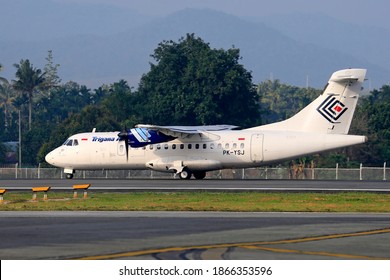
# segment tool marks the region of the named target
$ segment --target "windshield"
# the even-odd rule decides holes
[[[63,144],[63,145],[68,146],[78,146],[78,140],[76,139],[72,140],[74,139],[67,139]]]

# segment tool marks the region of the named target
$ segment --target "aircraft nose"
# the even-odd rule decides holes
[[[53,165],[55,165],[54,156],[54,155],[53,151],[49,152],[45,157],[45,161],[50,164]]]

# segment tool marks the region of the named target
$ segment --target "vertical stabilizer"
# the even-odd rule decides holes
[[[292,117],[284,121],[258,127],[255,129],[268,130],[280,130],[295,131],[314,132],[334,134],[348,134],[352,119],[365,77],[366,73],[366,69],[345,69],[333,73],[329,80],[327,85],[321,95],[306,107]]]

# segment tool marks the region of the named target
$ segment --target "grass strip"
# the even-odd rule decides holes
[[[72,193],[62,192],[52,192],[48,194],[49,199],[45,202],[42,195],[38,195],[38,201],[31,201],[31,194],[14,192],[8,192],[0,206],[0,211],[121,211],[209,211],[254,212],[390,212],[390,195],[385,194],[356,192],[336,193],[256,193],[252,192],[242,193],[218,192],[189,192],[167,193],[163,192],[111,193],[89,192],[87,198],[72,198]]]

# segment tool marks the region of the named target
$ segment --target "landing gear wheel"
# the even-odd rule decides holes
[[[202,171],[198,171],[200,172],[194,172],[194,176],[196,180],[197,179],[200,180],[205,178],[206,176],[206,172]]]
[[[187,179],[187,180],[191,178],[192,175],[191,172],[187,169],[186,168],[182,170],[183,171],[179,173],[180,179]]]
[[[66,173],[66,179],[72,179],[73,178],[73,174],[71,173]]]

